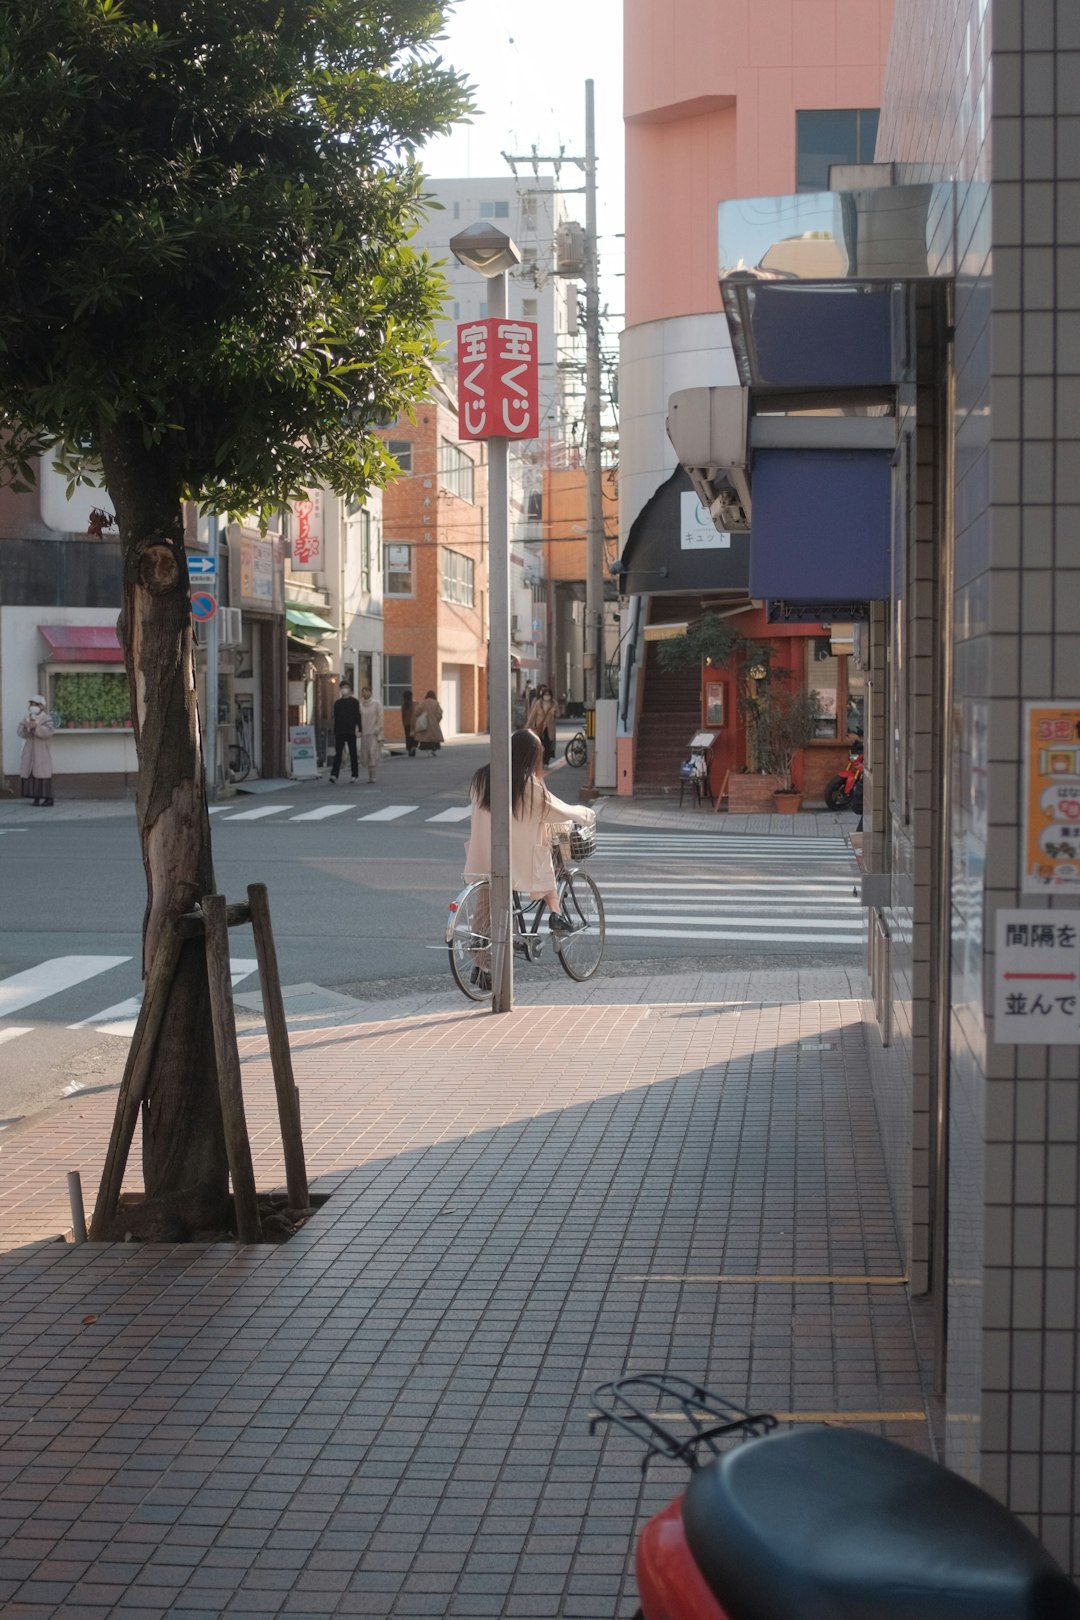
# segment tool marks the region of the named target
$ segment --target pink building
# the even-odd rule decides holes
[[[667,786],[696,717],[693,693],[666,691],[646,652],[645,626],[684,618],[699,602],[735,606],[746,597],[746,548],[689,550],[677,531],[683,486],[665,429],[668,396],[681,389],[738,382],[718,286],[717,205],[724,199],[827,189],[830,164],[872,162],[894,0],[640,0],[625,0],[626,244],[626,320],[620,363],[620,540],[636,635],[628,636],[619,707],[618,791]],[[861,697],[846,658],[820,658],[821,627],[805,627],[807,667],[832,709],[831,725],[807,765],[806,791],[815,798],[845,752],[846,716],[857,715]],[[736,704],[727,705],[729,734],[715,750],[715,776],[742,763]],[[708,697],[703,687],[696,724],[708,723]]]

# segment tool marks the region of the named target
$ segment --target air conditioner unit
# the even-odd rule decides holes
[[[667,432],[681,465],[688,474],[700,502],[708,510],[717,529],[723,532],[745,532],[749,529],[751,501],[747,459],[748,390],[735,385],[692,388],[674,393],[668,399]]]
[[[510,630],[511,636],[516,636],[519,628],[519,616],[515,614],[510,617]]]
[[[555,242],[555,272],[559,277],[580,278],[585,275],[585,231],[579,223],[572,221],[564,221],[557,228]]]
[[[219,622],[219,632],[218,641],[219,647],[233,647],[240,646],[242,642],[242,617],[240,608],[231,607],[219,608],[218,616]]]

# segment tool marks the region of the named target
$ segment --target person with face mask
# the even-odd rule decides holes
[[[43,695],[36,694],[30,698],[26,717],[18,724],[17,733],[24,741],[20,764],[21,791],[24,798],[32,798],[34,806],[50,807],[54,804],[52,778],[53,773],[50,743],[54,730],[52,718],[46,711],[46,701]]]

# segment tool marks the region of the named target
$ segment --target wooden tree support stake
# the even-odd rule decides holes
[[[222,895],[207,895],[201,904],[205,920],[206,963],[211,1006],[219,1089],[227,1154],[232,1182],[238,1239],[245,1243],[259,1242],[262,1237],[252,1161],[243,1100],[232,994],[226,901]]]
[[[184,937],[179,926],[180,914],[185,913],[197,897],[197,887],[190,883],[180,883],[174,895],[174,921],[164,928],[152,963],[122,1080],[111,1134],[89,1234],[91,1241],[104,1241],[117,1209],[130,1149]]]
[[[248,887],[248,897],[281,1131],[289,1204],[294,1211],[309,1208],[309,1190],[302,1136],[298,1094],[294,1080],[288,1034],[266,888],[262,883]]]
[[[301,1127],[299,1094],[295,1084],[266,886],[250,885],[248,902],[228,905],[222,895],[208,895],[196,906],[197,888],[189,882],[177,886],[171,920],[164,929],[152,963],[123,1078],[90,1232],[91,1241],[106,1240],[119,1205],[122,1183],[174,976],[185,941],[198,938],[204,942],[221,1110],[240,1242],[259,1242],[262,1235],[242,1091],[231,982],[228,928],[250,923],[253,927],[281,1132],[290,1208],[300,1211],[309,1208],[309,1191]]]

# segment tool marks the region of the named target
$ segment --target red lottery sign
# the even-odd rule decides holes
[[[537,324],[533,322],[491,317],[458,325],[458,349],[459,436],[465,440],[496,438],[518,439],[536,437],[539,433]]]

